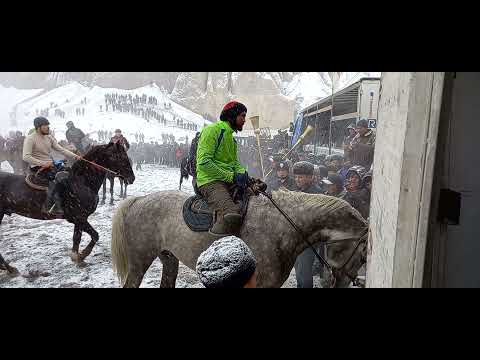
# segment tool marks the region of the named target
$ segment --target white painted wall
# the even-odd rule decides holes
[[[406,287],[421,286],[421,282],[425,249],[434,159],[443,84],[443,73],[382,73],[382,78],[374,166],[370,221],[369,253],[367,267],[367,287]]]

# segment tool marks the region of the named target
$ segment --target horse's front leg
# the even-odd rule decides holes
[[[6,262],[1,254],[0,255],[0,270],[4,270],[8,272],[10,274],[18,274],[19,272],[16,268],[11,266]]]
[[[110,183],[110,194],[111,196],[110,201],[110,205],[113,205],[114,203],[114,178],[110,178],[112,179],[109,179]]]
[[[124,192],[123,187],[123,181],[120,177],[119,179],[120,185],[121,187],[120,198],[123,198],[123,190]]]
[[[102,187],[103,189],[103,195],[101,203],[101,205],[104,205],[105,204],[106,196],[106,181],[107,181],[105,177]]]
[[[76,262],[80,262],[80,258],[79,249],[80,244],[82,235],[82,230],[80,224],[75,224],[74,228],[73,243],[72,251],[71,256],[72,261]]]
[[[98,241],[99,239],[99,235],[97,231],[87,222],[86,222],[82,224],[82,230],[87,233],[91,237],[91,241],[90,242],[80,254],[79,258],[81,262],[82,261],[91,253],[95,245]]]
[[[11,274],[18,274],[18,270],[14,267],[10,266],[5,260],[1,254],[0,255],[0,270],[4,270]],[[3,211],[1,212],[0,213],[0,225],[3,220],[4,215]]]

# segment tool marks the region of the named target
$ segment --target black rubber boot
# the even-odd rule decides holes
[[[209,231],[210,234],[215,236],[224,237],[234,235],[238,237],[242,223],[242,216],[238,214],[231,213],[229,214],[224,214],[223,218],[219,217],[216,222]]]
[[[44,210],[48,213],[52,215],[61,216],[63,216],[63,213],[62,200],[56,188],[57,184],[53,181],[52,180],[49,184],[47,194],[47,199]]]
[[[42,209],[43,212],[48,213],[51,208],[53,207],[55,199],[54,198],[55,186],[57,185],[52,181],[50,181],[48,185],[47,196],[46,202],[45,203]]]

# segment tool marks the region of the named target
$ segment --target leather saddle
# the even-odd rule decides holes
[[[25,180],[28,186],[33,189],[39,191],[43,191],[47,192],[49,183],[48,179],[44,178],[45,177],[38,176],[34,173],[28,173],[26,176]]]
[[[183,206],[183,217],[186,224],[193,232],[208,232],[216,220],[216,211],[210,208],[206,200],[202,197],[198,195],[194,195],[186,200]],[[242,201],[242,210],[241,214],[243,219],[245,218],[247,211],[250,197],[253,194],[248,190]]]
[[[31,188],[38,191],[48,191],[49,181],[48,179],[37,172],[33,172],[30,169],[25,178],[26,184]],[[63,170],[59,171],[56,176],[56,181],[64,181],[68,177],[69,171],[68,167]]]

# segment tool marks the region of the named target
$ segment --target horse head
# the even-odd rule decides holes
[[[135,180],[135,176],[133,170],[131,166],[130,160],[124,147],[117,143],[110,143],[107,145],[102,145],[103,149],[102,154],[105,160],[105,167],[117,173],[119,177],[123,178],[128,185],[133,184]]]
[[[365,262],[368,236],[368,224],[358,211],[344,200],[324,195],[316,195],[302,194],[305,208],[304,212],[308,218],[303,222],[306,226],[305,233],[310,243],[324,243],[327,247],[327,260],[331,267],[335,287],[347,287],[357,276],[358,271]]]

